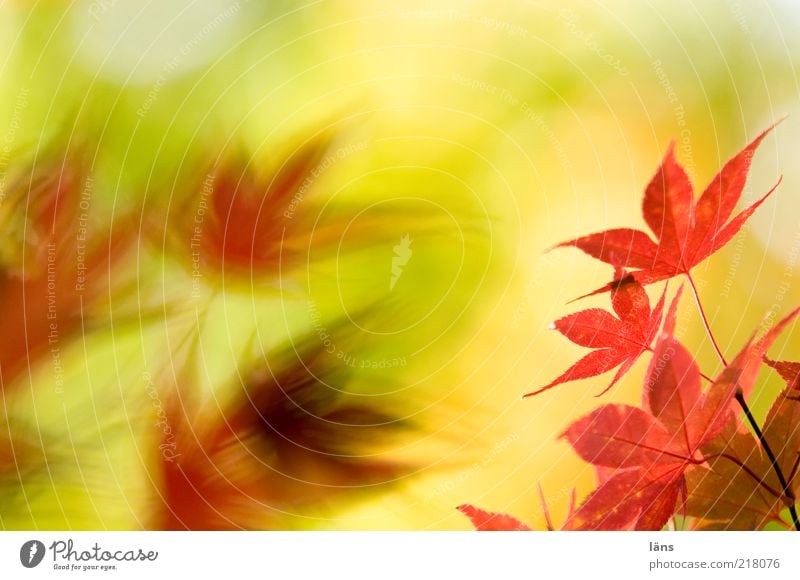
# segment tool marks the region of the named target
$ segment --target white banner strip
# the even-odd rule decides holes
[[[197,573],[199,578],[283,578],[365,579],[434,579],[571,578],[581,574],[586,577],[624,579],[661,578],[779,579],[800,577],[800,534],[773,532],[695,532],[685,533],[605,532],[573,533],[541,532],[173,532],[1,532],[0,537],[0,578],[179,578],[188,573]]]

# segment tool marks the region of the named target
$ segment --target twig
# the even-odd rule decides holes
[[[767,442],[744,397],[743,393],[740,388],[736,393],[735,398],[742,409],[747,419],[771,463],[781,485],[783,490],[783,496],[787,501],[794,526],[800,532],[800,520],[796,509],[795,502],[796,498],[785,477],[775,455]]]

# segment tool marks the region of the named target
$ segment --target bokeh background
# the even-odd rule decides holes
[[[696,278],[723,351],[737,350],[768,311],[785,311],[799,303],[800,83],[800,14],[794,1],[545,2],[423,1],[0,0],[0,219],[3,225],[2,409],[0,435],[0,528],[125,529],[188,527],[307,529],[469,529],[469,522],[454,509],[465,501],[545,526],[536,486],[541,485],[557,522],[564,516],[573,487],[581,498],[594,486],[594,474],[557,436],[571,421],[595,407],[606,378],[570,383],[524,402],[520,396],[559,375],[583,350],[547,329],[550,321],[582,307],[566,302],[608,280],[611,271],[573,250],[545,251],[571,237],[616,226],[640,227],[640,195],[672,139],[697,188],[705,185],[725,160],[773,121],[789,116],[758,150],[744,202],[753,199],[783,175],[783,183],[733,243],[696,270]],[[77,252],[59,250],[58,291],[48,293],[48,243],[72,246],[82,230],[93,245],[87,290],[76,290]],[[716,371],[716,359],[687,300],[683,335],[708,375]],[[646,364],[643,360],[604,400],[636,403]],[[772,352],[775,358],[800,357],[798,334],[787,334]],[[763,373],[761,414],[781,381]],[[49,342],[49,305],[58,303],[57,337]],[[60,228],[70,203],[80,211]],[[192,246],[198,215],[202,242]]]

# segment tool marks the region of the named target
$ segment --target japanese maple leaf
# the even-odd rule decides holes
[[[531,531],[530,527],[513,517],[509,515],[485,511],[481,509],[468,504],[464,504],[456,508],[467,516],[478,531]]]
[[[732,401],[736,394],[750,389],[757,376],[758,365],[765,352],[798,311],[792,312],[757,341],[752,338],[706,391],[702,392],[700,371],[694,359],[673,336],[679,291],[665,318],[665,330],[657,341],[646,377],[642,408],[625,405],[606,405],[572,424],[563,435],[583,459],[595,465],[613,470],[567,522],[566,529],[660,529],[675,511],[679,497],[686,497],[686,471],[693,466],[702,464],[707,460],[703,449],[733,422]]]
[[[461,512],[468,517],[474,526],[478,531],[529,531],[531,528],[514,517],[509,515],[493,512],[488,512],[469,504],[464,504],[456,508]],[[538,486],[541,505],[545,520],[546,526],[548,531],[553,531],[554,529],[550,512],[541,485]],[[575,511],[576,505],[576,491],[574,488],[571,494],[567,517],[570,518]]]
[[[772,406],[764,423],[763,434],[775,455],[777,463],[785,475],[790,489],[794,489],[795,493],[800,492],[800,481],[797,477],[798,467],[800,463],[800,401],[787,395],[785,390],[778,397]]]
[[[596,258],[617,268],[635,269],[631,274],[637,282],[645,285],[688,273],[692,268],[717,251],[733,238],[745,222],[776,188],[777,184],[761,198],[731,219],[733,211],[740,200],[754,152],[774,124],[727,162],[696,201],[688,174],[675,158],[675,142],[671,143],[660,167],[646,188],[642,208],[644,219],[655,236],[655,241],[645,232],[628,228],[613,229],[561,243],[557,247],[573,246]],[[593,291],[590,295],[613,289],[613,283]]]
[[[800,363],[782,361],[778,362],[772,361],[765,357],[767,364],[775,368],[788,385],[786,389],[779,394],[769,411],[764,424],[763,433],[776,457],[777,462],[786,476],[790,486],[800,493],[800,480],[796,476],[800,462],[800,399],[797,392],[800,388]]]
[[[618,318],[606,310],[595,308],[584,310],[559,319],[552,326],[574,343],[594,350],[582,358],[557,378],[545,386],[526,395],[531,396],[541,393],[561,383],[599,375],[620,366],[611,383],[600,394],[604,393],[619,381],[645,351],[649,349],[661,323],[664,301],[664,292],[652,312],[648,297],[642,285],[627,276],[616,283],[611,295],[613,308]]]
[[[735,422],[728,422],[719,436],[702,450],[708,459],[705,465],[692,467],[686,472],[687,491],[686,514],[698,518],[693,527],[697,529],[716,530],[722,529],[735,530],[758,530],[771,521],[778,521],[781,511],[785,506],[780,500],[779,487],[770,462],[763,453],[756,438],[748,431],[736,429]]]
[[[781,521],[780,512],[794,501],[793,492],[786,494],[774,471],[772,463],[762,451],[758,441],[743,425],[729,419],[720,435],[702,449],[708,460],[707,465],[691,468],[687,474],[688,491],[687,514],[701,518],[696,527],[703,529],[726,529],[749,530],[759,529],[771,521]],[[741,354],[730,366],[740,368],[738,380],[743,391],[747,391],[754,381],[759,367],[759,357],[778,370],[789,386],[776,399],[769,411],[763,425],[762,435],[775,456],[776,463],[786,478],[791,490],[797,473],[800,451],[800,403],[790,396],[797,377],[792,363],[776,363],[763,355],[775,339],[798,314],[796,309],[777,324],[758,341],[751,340],[745,349],[747,362]]]
[[[701,389],[699,369],[690,354],[671,335],[662,335],[657,344],[647,375],[644,408],[622,405],[606,405],[572,424],[563,435],[583,459],[597,466],[614,470],[606,473],[604,480],[567,521],[565,529],[661,529],[674,512],[685,487],[684,472],[688,466],[702,461],[696,450],[717,433],[707,426],[715,420],[715,414],[708,412]]]
[[[325,156],[329,154],[332,137],[327,134],[319,134],[307,141],[279,166],[269,171],[259,170],[241,153],[218,160],[211,171],[207,171],[198,195],[193,195],[187,199],[188,207],[177,213],[175,230],[181,233],[181,241],[188,250],[193,243],[202,255],[203,263],[214,270],[249,276],[251,272],[255,273],[276,270],[281,262],[294,262],[305,254],[310,229],[307,225],[306,205],[299,203]]]
[[[800,391],[800,362],[780,361],[774,361],[766,357],[763,359],[769,366],[776,370],[781,377],[787,382],[788,389],[792,391]]]

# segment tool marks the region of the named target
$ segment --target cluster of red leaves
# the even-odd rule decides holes
[[[555,380],[529,395],[535,395],[568,381],[593,377],[620,367],[606,391],[622,377],[645,351],[652,353],[643,388],[641,407],[608,403],[570,425],[562,435],[580,457],[595,467],[599,486],[576,508],[572,506],[562,528],[568,530],[661,530],[672,518],[677,524],[695,529],[760,529],[771,522],[800,529],[795,503],[800,484],[797,475],[800,451],[800,363],[767,359],[765,353],[800,311],[796,309],[757,338],[755,333],[730,363],[722,359],[724,369],[713,380],[702,374],[694,358],[675,336],[677,307],[683,290],[679,288],[661,324],[666,288],[652,310],[644,286],[685,273],[697,294],[689,270],[729,242],[753,212],[773,191],[728,221],[743,192],[752,155],[769,130],[758,137],[725,165],[696,202],[687,174],[676,161],[672,145],[658,171],[645,190],[643,214],[657,241],[637,229],[616,229],[566,242],[559,246],[574,246],[615,268],[614,281],[590,294],[610,291],[614,314],[597,308],[580,311],[556,321],[553,327],[577,345],[594,349]],[[763,362],[774,368],[789,385],[776,398],[762,426],[755,421],[747,402]],[[512,517],[464,505],[459,508],[479,530],[523,530],[531,528]],[[553,527],[545,504],[548,529]],[[783,513],[788,508],[791,524]],[[703,378],[711,384],[703,389]]]
[[[92,163],[98,152],[85,147],[54,147],[14,173],[0,199],[0,222],[7,233],[0,254],[0,395],[17,386],[40,364],[61,365],[61,352],[94,328],[111,321],[111,303],[130,281],[119,273],[121,262],[139,252],[140,235],[161,234],[159,249],[167,235],[175,237],[181,258],[216,277],[249,282],[254,276],[273,280],[283,270],[305,263],[313,240],[331,255],[338,255],[337,243],[347,230],[353,250],[369,241],[397,239],[385,227],[385,216],[350,227],[351,213],[340,211],[327,220],[317,220],[324,201],[311,195],[317,180],[336,157],[332,135],[316,133],[277,166],[252,162],[242,156],[229,156],[214,164],[206,179],[188,188],[166,230],[151,226],[163,217],[150,210],[136,218],[147,224],[144,232],[136,231],[129,217],[99,220]],[[164,430],[154,451],[154,502],[148,506],[147,525],[155,529],[230,529],[274,527],[281,515],[334,500],[354,500],[392,485],[417,467],[409,460],[391,459],[376,446],[412,428],[394,410],[386,411],[349,392],[354,377],[314,334],[270,355],[230,401],[210,409],[195,400],[197,382],[187,361],[176,351],[171,352],[165,376],[157,382],[164,404],[157,425]],[[28,472],[48,466],[42,436],[28,438],[25,428],[4,421],[0,442],[0,487],[21,489]],[[136,319],[142,322],[142,309],[137,297]],[[135,289],[147,288],[134,278]],[[330,333],[337,325],[325,322]]]

